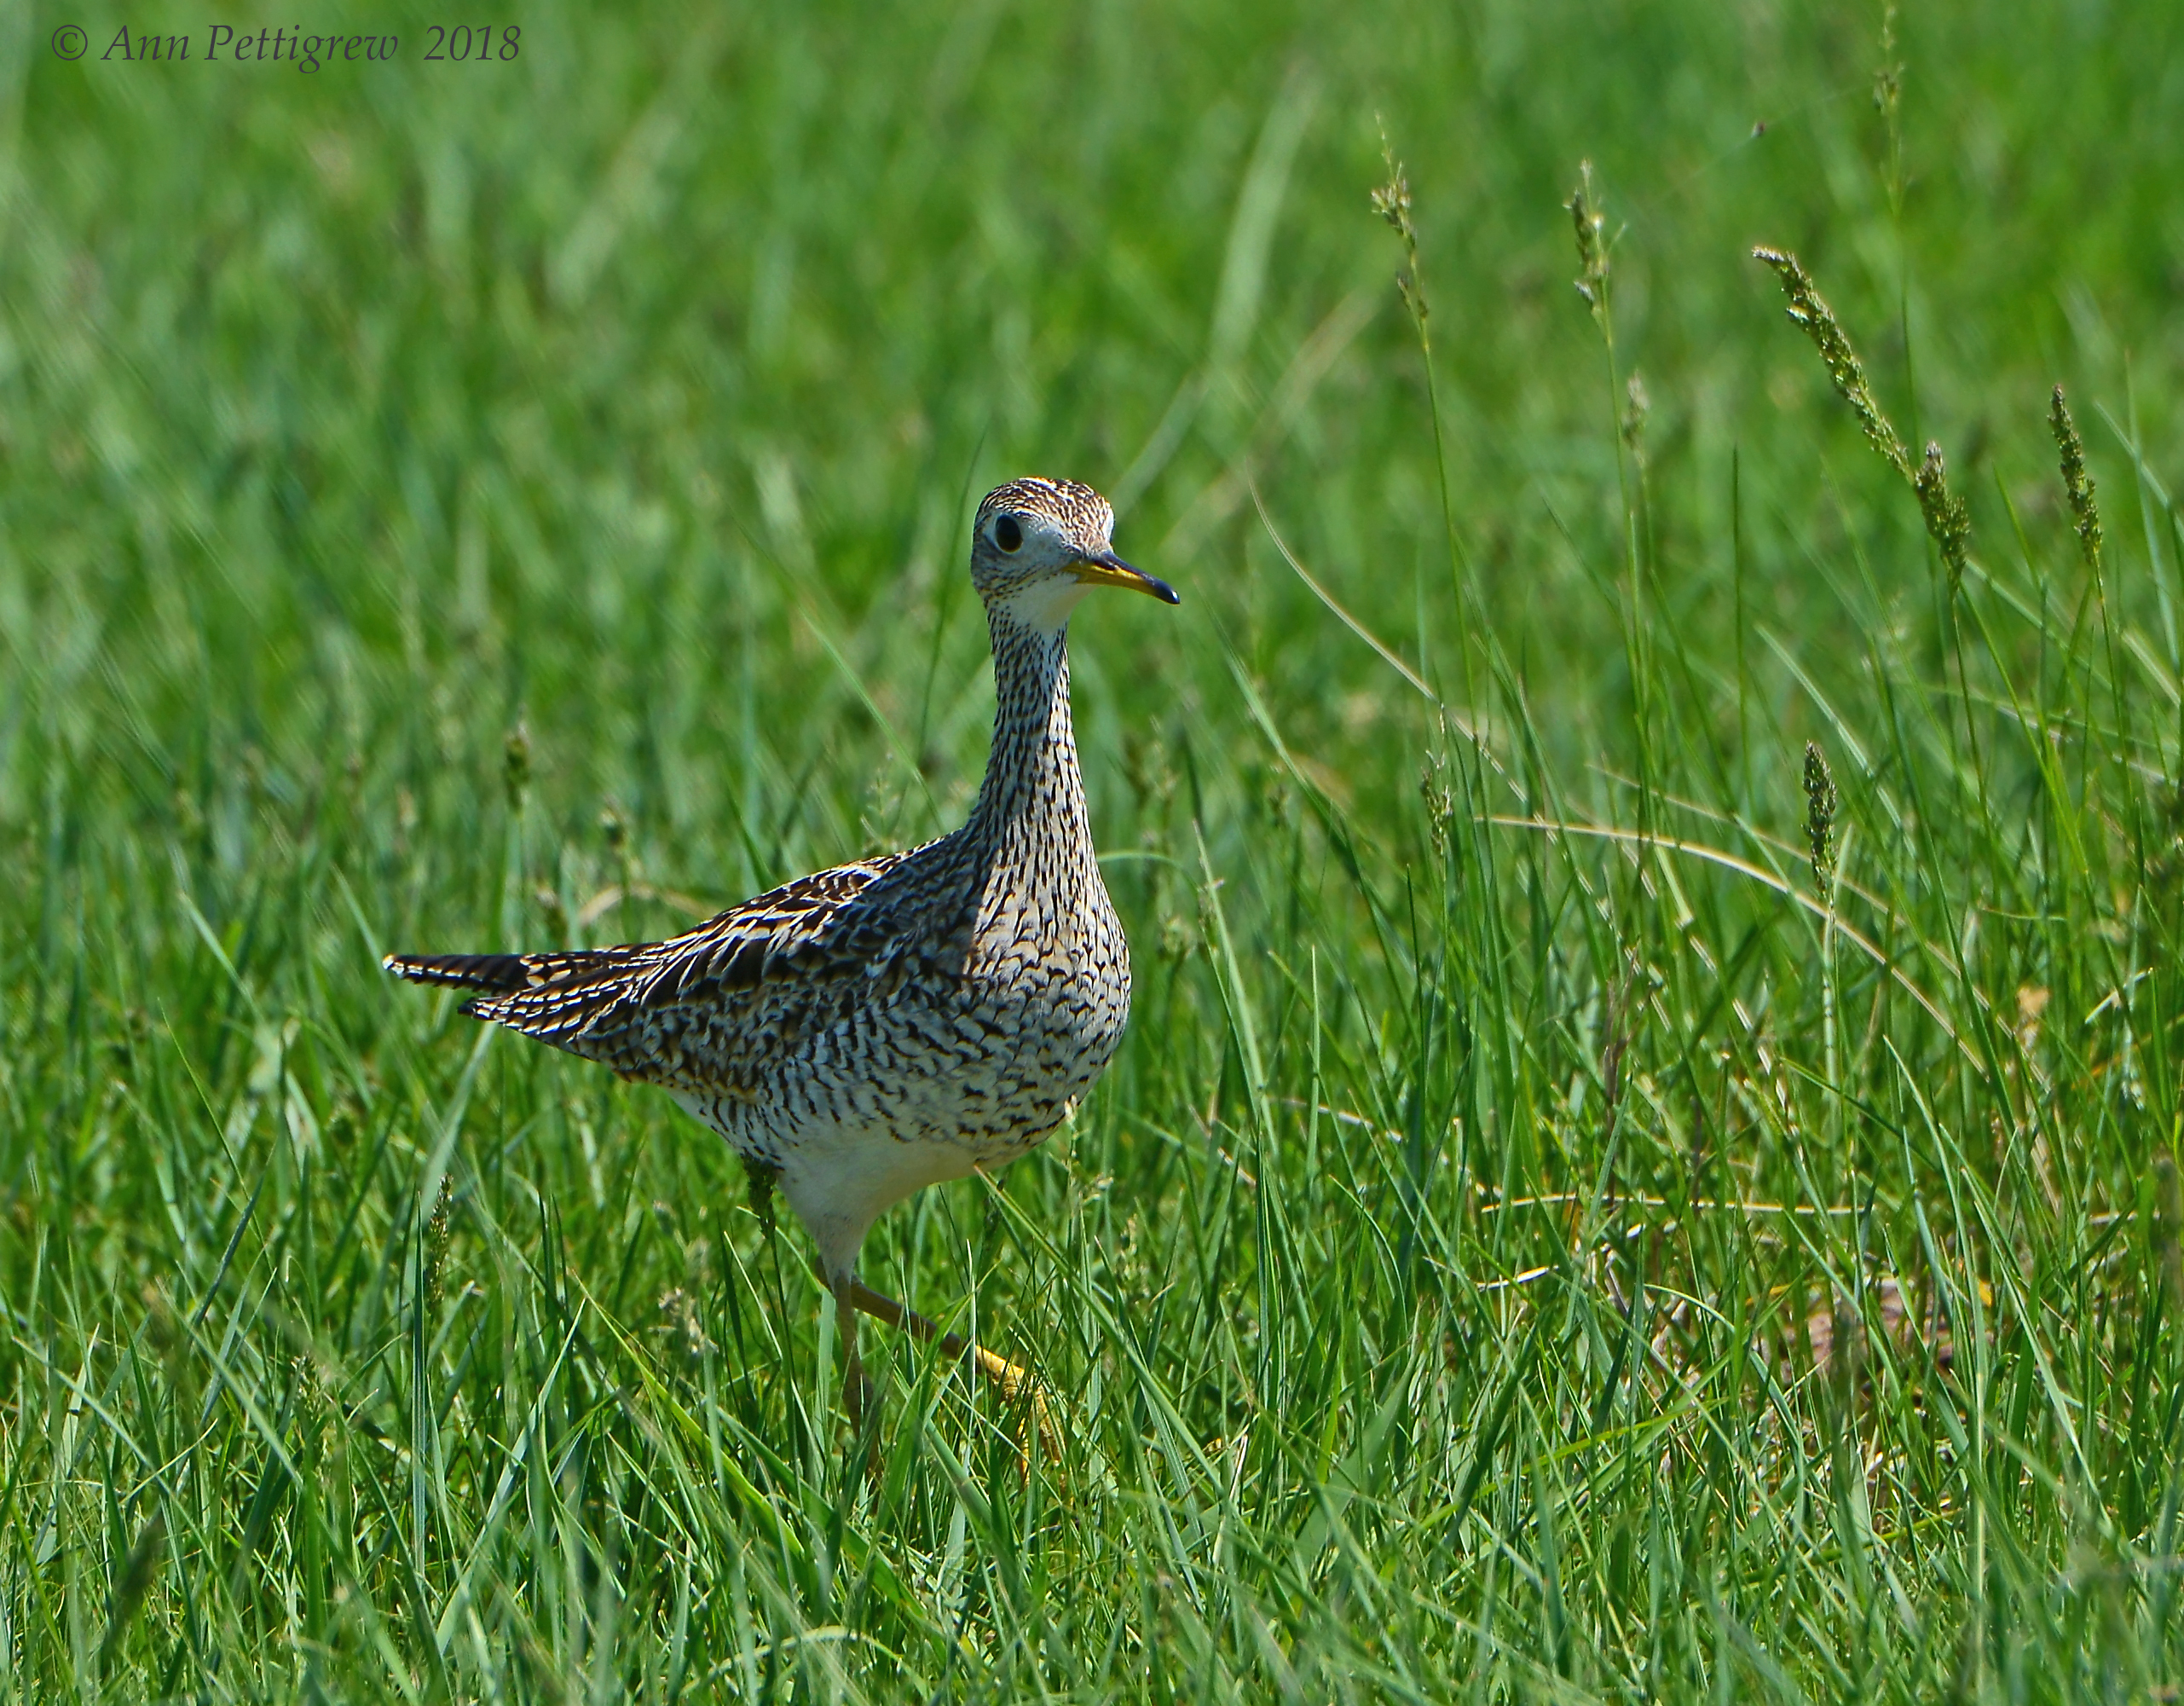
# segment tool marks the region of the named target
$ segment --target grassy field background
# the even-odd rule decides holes
[[[1738,4],[598,9],[539,3],[510,61],[427,65],[422,14],[373,67],[203,63],[206,17],[37,4],[0,15],[0,1699],[2174,1699],[2184,1379],[2176,1135],[2184,895],[2179,478],[2184,476],[2184,15],[2166,0],[2010,8]],[[1116,497],[1118,545],[1186,601],[1094,600],[1073,626],[1078,713],[1096,828],[1136,957],[1133,1032],[1076,1125],[1001,1178],[931,1191],[875,1231],[867,1276],[1037,1367],[1062,1420],[1060,1461],[1019,1460],[1020,1418],[955,1368],[876,1334],[887,1418],[869,1473],[840,1420],[833,1324],[794,1224],[761,1225],[734,1160],[658,1094],[471,1024],[378,972],[380,952],[630,940],[823,864],[952,826],[980,774],[992,690],[963,559],[976,494],[1024,471],[1083,477]],[[1794,248],[1840,316],[1914,462],[1933,438],[1973,530],[1952,565],[1748,251]],[[1384,128],[1411,186],[1432,365],[1394,280],[1405,246],[1371,208]],[[2045,416],[2062,382],[2084,440],[2106,544],[2083,546]],[[1611,248],[1588,313],[1569,203],[1585,159]],[[1805,743],[1833,766],[1832,872],[1809,857]],[[194,32],[187,63],[102,59],[120,29]]]

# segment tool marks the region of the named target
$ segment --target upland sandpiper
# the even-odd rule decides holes
[[[1110,505],[1086,485],[1025,477],[988,493],[976,512],[969,570],[989,617],[998,697],[994,736],[981,793],[962,828],[913,850],[854,861],[783,885],[666,942],[518,955],[389,956],[385,969],[407,980],[476,991],[463,1010],[659,1086],[778,1185],[817,1244],[817,1269],[835,1295],[846,1359],[845,1401],[853,1422],[861,1421],[869,1391],[856,1345],[858,1310],[929,1339],[939,1329],[857,1280],[861,1240],[881,1212],[925,1186],[1010,1162],[1065,1122],[1114,1055],[1128,1016],[1131,985],[1127,945],[1096,864],[1072,723],[1066,639],[1070,612],[1090,587],[1118,585],[1176,604],[1173,589],[1113,554]],[[997,1355],[947,1335],[949,1354],[968,1354],[1013,1397],[1025,1373]]]

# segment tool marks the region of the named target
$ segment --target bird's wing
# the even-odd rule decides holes
[[[525,967],[552,964],[552,972],[477,996],[465,1010],[613,1067],[630,1077],[696,1088],[710,1080],[705,1060],[694,1057],[695,1032],[703,1032],[702,1055],[742,1052],[729,1040],[740,1015],[794,985],[813,989],[853,973],[866,974],[885,951],[893,904],[881,880],[917,855],[894,853],[846,864],[798,879],[743,903],[671,940],[566,955],[520,957]],[[426,976],[422,961],[396,968],[406,975]]]

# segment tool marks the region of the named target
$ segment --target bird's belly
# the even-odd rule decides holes
[[[844,1279],[853,1271],[858,1250],[870,1225],[887,1209],[928,1185],[966,1177],[981,1159],[968,1148],[955,1144],[904,1142],[890,1128],[853,1119],[833,1122],[806,1121],[791,1134],[754,1129],[714,1097],[678,1092],[675,1098],[693,1116],[719,1131],[742,1153],[775,1168],[783,1194],[812,1237],[829,1281]]]
[[[844,1126],[807,1135],[806,1141],[785,1154],[779,1179],[784,1196],[826,1254],[839,1249],[850,1262],[872,1222],[887,1209],[927,1186],[965,1177],[974,1170],[976,1157],[953,1145],[904,1142],[885,1130]]]

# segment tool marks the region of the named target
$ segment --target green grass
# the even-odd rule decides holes
[[[0,1699],[2173,1699],[2184,1462],[2176,1131],[2184,989],[2184,535],[2167,493],[2184,472],[2184,19],[2170,3],[1915,9],[1889,55],[1863,6],[1137,7],[582,10],[541,0],[512,65],[421,64],[332,69],[100,62],[115,31],[205,20],[19,7],[0,27]],[[963,565],[969,501],[1020,471],[1085,477],[1122,500],[1118,544],[1186,601],[1093,600],[1073,635],[1087,785],[1138,972],[1133,1032],[1076,1125],[1001,1177],[929,1192],[875,1229],[868,1276],[1037,1367],[1065,1420],[1061,1460],[1020,1469],[1017,1417],[959,1370],[875,1332],[886,1420],[869,1474],[840,1420],[833,1325],[794,1226],[761,1227],[734,1159],[656,1093],[470,1023],[377,970],[379,952],[621,939],[959,818],[981,769],[991,685]],[[1912,460],[1935,438],[1973,529],[1959,578],[1794,326],[1754,243],[1795,249],[1836,309]],[[1396,289],[1377,117],[1409,169],[1433,376]],[[2106,543],[2094,575],[2043,418],[2060,380],[2083,428]],[[1600,321],[1569,286],[1580,159],[1613,241]],[[1840,787],[1829,888],[1806,847],[1805,743]]]

